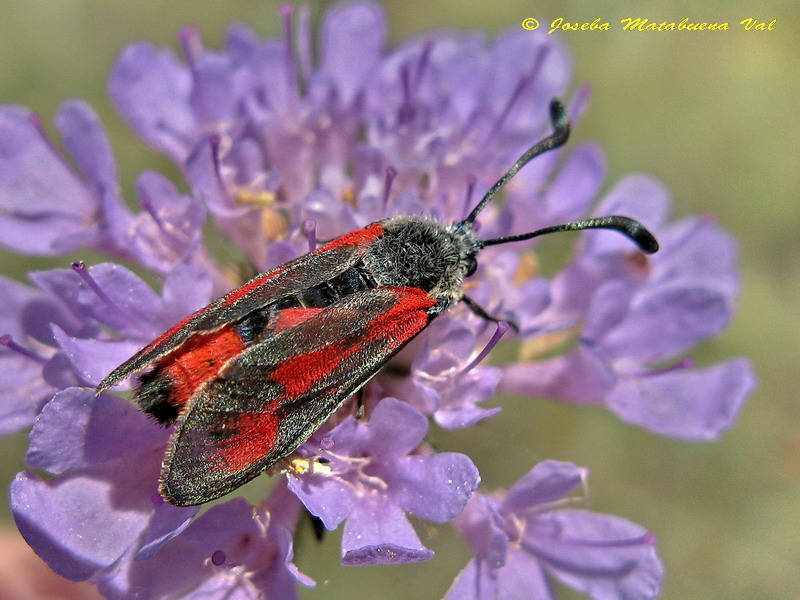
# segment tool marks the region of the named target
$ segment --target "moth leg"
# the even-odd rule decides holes
[[[518,324],[513,321],[494,316],[490,314],[470,297],[466,295],[462,295],[461,301],[467,305],[473,313],[487,321],[496,323],[505,322],[518,334],[520,330]]]

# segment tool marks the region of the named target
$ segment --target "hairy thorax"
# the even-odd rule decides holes
[[[421,217],[396,217],[382,222],[385,232],[370,248],[364,260],[365,267],[373,276],[379,286],[408,286],[422,288],[438,300],[442,309],[461,298],[460,288],[464,278],[474,270],[475,257],[480,248],[480,243],[471,227],[463,224],[445,225],[433,220]]]

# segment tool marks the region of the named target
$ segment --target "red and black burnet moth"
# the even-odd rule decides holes
[[[554,99],[549,107],[553,133],[530,148],[490,190],[463,221],[448,225],[420,216],[401,216],[379,221],[334,240],[267,273],[263,273],[180,322],[109,374],[97,387],[98,393],[149,366],[133,396],[139,407],[165,425],[176,424],[162,468],[160,490],[164,498],[179,507],[200,504],[223,496],[257,476],[305,442],[346,400],[368,382],[386,362],[450,305],[461,301],[482,318],[499,321],[461,292],[462,282],[476,271],[476,256],[486,246],[524,240],[552,232],[602,228],[614,229],[630,237],[644,252],[653,253],[659,248],[654,236],[638,222],[622,215],[576,221],[510,237],[481,240],[472,226],[477,216],[501,187],[530,159],[566,143],[570,129],[563,105]]]

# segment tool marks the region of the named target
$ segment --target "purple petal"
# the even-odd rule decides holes
[[[162,304],[160,298],[140,278],[124,267],[111,263],[103,263],[91,267],[88,272],[102,292],[102,296],[88,286],[77,273],[70,269],[55,269],[48,271],[31,272],[29,276],[39,287],[56,297],[74,313],[86,320],[96,321],[119,331],[132,338],[149,341],[173,323],[164,321],[158,318],[161,313]]]
[[[660,434],[689,441],[709,441],[715,439],[734,422],[744,402],[757,382],[749,361],[742,359],[734,359],[705,369],[680,369],[636,377],[623,378],[610,394],[608,401],[609,408],[625,421],[639,425]]]
[[[369,75],[377,66],[387,39],[387,29],[384,11],[379,4],[370,2],[353,3],[337,5],[326,14],[322,26],[321,39],[322,37],[321,51],[322,59],[321,72],[335,82],[341,105],[347,106],[366,82]]]
[[[699,287],[683,287],[649,286],[634,297],[625,318],[601,341],[603,351],[613,358],[624,358],[641,363],[653,363],[668,359],[690,349],[701,340],[718,334],[729,321],[733,308],[728,299],[716,292]]]
[[[579,346],[576,350],[560,357],[533,363],[517,363],[504,368],[500,389],[504,392],[530,396],[542,396],[559,399],[575,403],[584,403],[597,404],[603,402],[608,392],[616,383],[617,377],[607,362],[583,346]]]
[[[288,487],[300,500],[311,514],[321,519],[327,529],[333,530],[357,508],[357,499],[352,487],[339,478],[321,476],[309,473],[302,476],[296,476],[291,473],[287,475]]]
[[[158,150],[164,152],[179,162],[183,161],[196,134],[198,126],[194,116],[190,100],[192,82],[190,72],[177,61],[171,51],[160,51],[148,43],[140,42],[125,49],[113,69],[109,83],[109,93],[121,113],[144,140]]]
[[[658,595],[663,577],[663,568],[656,552],[654,536],[639,526],[621,518],[579,510],[565,509],[546,513],[529,519],[522,545],[545,563],[547,569],[565,584],[594,598],[622,598],[639,599],[652,598]]]
[[[707,217],[696,217],[683,219],[669,226],[659,237],[662,247],[652,262],[652,277],[654,281],[688,285],[702,286],[716,291],[727,298],[733,298],[738,291],[739,281],[737,262],[738,248],[735,240],[724,230]]]
[[[302,573],[293,562],[293,539],[294,527],[290,530],[280,526],[274,526],[271,521],[267,535],[272,543],[277,546],[274,557],[269,568],[263,569],[252,576],[253,583],[258,586],[261,593],[260,598],[279,598],[289,600],[297,600],[299,596],[297,583],[312,588],[315,584],[314,580]]]
[[[144,172],[137,181],[137,189],[141,204],[145,211],[139,214],[128,232],[130,249],[144,266],[164,272],[177,263],[188,260],[201,244],[206,215],[202,206],[193,197],[181,194],[171,182],[159,174],[152,172]]]
[[[144,560],[152,558],[165,544],[185,530],[200,510],[200,506],[188,507],[179,507],[164,503],[156,508],[151,518],[142,540],[142,545],[135,554],[135,560]]]
[[[590,303],[586,311],[581,338],[595,344],[602,343],[605,337],[627,317],[631,309],[631,305],[637,290],[637,286],[627,281],[612,280],[600,285],[592,295]]]
[[[322,239],[333,239],[359,227],[351,207],[333,195],[331,191],[325,188],[313,190],[306,196],[304,204],[305,217],[315,220],[318,237]]]
[[[409,404],[393,398],[389,397],[381,400],[372,412],[368,425],[353,419],[347,419],[330,431],[329,436],[335,443],[334,452],[351,456],[371,456],[385,458],[406,455],[423,440],[428,428],[427,418]]]
[[[52,569],[64,577],[76,581],[87,579],[101,569],[114,563],[136,540],[149,517],[146,506],[138,505],[125,496],[130,489],[109,477],[97,479],[79,476],[67,477],[46,481],[31,473],[24,472],[17,475],[11,486],[11,507],[16,524],[26,541]]]
[[[229,580],[234,589],[240,586],[247,588],[251,585],[241,569],[230,568],[228,564],[246,560],[252,555],[263,553],[267,556],[268,549],[263,547],[264,539],[251,506],[240,497],[226,503],[214,506],[197,518],[181,533],[163,545],[156,556],[149,560],[133,560],[130,555],[100,582],[100,590],[105,596],[119,600],[136,597],[159,598],[183,597],[194,590],[201,589],[205,582],[218,574],[224,574]],[[216,551],[223,551],[226,562],[217,567],[209,560]]]
[[[426,382],[430,379],[435,379],[442,375],[446,376],[455,368],[466,365],[467,358],[475,346],[476,342],[476,335],[472,328],[462,321],[447,317],[442,317],[441,320],[437,320],[427,331],[424,350],[413,360],[413,367],[415,371],[421,371],[418,377]]]
[[[502,504],[502,509],[503,514],[515,513],[524,514],[532,509],[546,506],[559,502],[576,489],[584,486],[588,471],[571,463],[548,460],[538,464],[510,488]]]
[[[0,381],[0,436],[13,433],[31,425],[45,401],[56,391],[42,379],[42,365],[28,358],[13,353],[2,351],[0,355],[0,372],[5,374]]]
[[[62,473],[69,469],[98,465],[128,456],[134,456],[149,449],[160,449],[166,442],[166,433],[133,406],[119,398],[106,394],[96,397],[93,389],[79,388],[69,388],[59,392],[44,408],[35,423],[30,435],[30,444],[26,459],[28,466],[55,474]],[[125,445],[119,442],[125,438]]]
[[[384,398],[376,406],[371,415],[368,427],[368,438],[363,442],[369,447],[369,454],[379,457],[405,456],[421,443],[428,429],[427,419],[418,411],[410,405],[395,398]]]
[[[375,494],[359,499],[358,509],[353,512],[346,522],[342,542],[342,564],[347,566],[377,564],[397,564],[427,560],[433,556],[433,552],[423,546],[401,509],[384,496],[379,494]]]
[[[497,600],[515,600],[519,598],[534,598],[538,600],[556,600],[556,593],[547,578],[545,571],[535,557],[520,549],[514,547],[509,551],[506,563],[497,574]]]
[[[79,375],[83,382],[96,386],[107,374],[134,354],[139,349],[140,344],[123,341],[100,341],[93,339],[82,339],[70,337],[57,326],[53,326],[54,338],[69,360],[75,372]]]
[[[471,427],[480,421],[490,417],[501,411],[500,407],[489,409],[481,408],[475,405],[494,396],[502,376],[502,370],[492,367],[478,367],[465,374],[459,374],[454,377],[456,384],[442,391],[441,407],[434,413],[434,420],[442,427],[451,429]]]
[[[188,315],[208,305],[213,300],[213,281],[208,270],[198,266],[181,264],[176,266],[167,273],[164,279],[162,293],[165,310],[163,320],[177,323]]]
[[[555,179],[549,188],[545,201],[548,207],[547,213],[550,224],[571,221],[583,215],[600,192],[606,176],[606,166],[602,150],[594,143],[583,143],[573,149],[558,173]]]
[[[484,409],[476,406],[470,403],[464,403],[458,405],[435,411],[434,415],[434,419],[439,426],[445,429],[462,429],[471,427],[483,420],[491,417],[499,413],[502,409],[498,407],[490,409]]]
[[[455,520],[456,525],[469,544],[473,554],[485,565],[490,569],[496,569],[505,564],[509,541],[509,537],[505,530],[504,520],[498,509],[499,502],[495,499],[475,492],[470,498],[464,510]]]
[[[199,140],[186,160],[185,170],[194,197],[199,198],[213,215],[228,217],[241,217],[253,209],[244,205],[237,205],[230,195],[222,178],[217,157],[218,142],[213,137],[204,137]]]
[[[229,573],[221,573],[210,577],[201,582],[199,586],[190,592],[181,596],[181,600],[216,600],[222,598],[226,600],[261,600],[266,597],[263,592],[256,588],[247,578],[241,577],[232,578]],[[273,596],[289,600],[297,595],[289,595]]]
[[[269,270],[279,266],[299,256],[297,249],[290,242],[284,241],[277,241],[270,244],[267,253],[265,261],[265,269]]]
[[[469,498],[480,483],[480,477],[474,464],[467,456],[456,453],[442,453],[430,456],[410,456],[400,459],[393,465],[391,475],[386,476],[392,488],[397,490],[394,495],[395,501],[408,512],[434,522],[444,522],[455,517],[462,512]]]
[[[484,89],[490,91],[493,106],[497,115],[505,108],[523,78],[530,78],[530,82],[518,96],[505,122],[513,124],[516,128],[536,130],[540,129],[545,117],[550,99],[562,95],[571,77],[571,68],[569,55],[557,39],[542,32],[510,31],[498,35],[490,60],[489,78]],[[544,58],[537,73],[534,69],[538,61]]]
[[[595,144],[585,143],[573,149],[544,195],[537,202],[536,210],[532,210],[531,195],[542,186],[541,173],[525,170],[520,173],[520,182],[509,196],[509,206],[513,214],[513,233],[520,233],[576,219],[585,213],[600,191],[606,176],[606,166],[601,150]]]
[[[56,124],[63,137],[65,145],[99,198],[107,192],[111,192],[117,202],[121,203],[117,165],[110,144],[103,127],[96,113],[84,101],[71,101],[63,104],[56,118]]]
[[[457,576],[443,600],[497,600],[497,582],[494,568],[489,567],[486,562],[473,558]]]
[[[91,223],[90,214],[96,209],[96,201],[45,138],[40,129],[33,124],[34,116],[27,111],[16,108],[0,109],[0,239],[4,245],[23,253],[51,255],[67,252],[76,248],[74,244],[68,247],[61,243],[65,238],[87,232],[87,223]]]
[[[112,263],[102,263],[90,267],[89,272],[108,299],[101,298],[86,286],[82,287],[81,294],[84,305],[90,308],[95,319],[99,322],[125,334],[138,337],[154,337],[172,323],[165,323],[160,318],[161,300],[145,282],[125,267]]]
[[[241,117],[237,113],[242,101],[242,77],[237,77],[230,56],[223,54],[205,52],[193,59],[192,64],[193,87],[192,96],[193,106],[199,118],[203,124],[210,125],[217,123],[234,123]]]

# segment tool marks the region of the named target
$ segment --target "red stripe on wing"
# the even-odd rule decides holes
[[[199,334],[189,339],[185,344],[156,364],[156,368],[168,376],[171,384],[169,403],[180,408],[186,405],[201,385],[218,375],[230,359],[238,355],[246,348],[241,338],[231,326],[227,326],[211,334]]]
[[[268,454],[276,446],[279,430],[280,420],[277,414],[273,412],[263,412],[259,413],[245,413],[237,415],[234,422],[230,423],[230,429],[236,434],[218,440],[214,453],[214,460],[210,467],[214,470],[221,470],[227,473],[237,473],[247,468]]]
[[[322,253],[337,248],[350,245],[367,247],[380,237],[382,236],[385,230],[383,226],[379,221],[364,228],[357,230],[351,232],[331,241],[314,251],[314,253]]]
[[[272,327],[276,333],[283,331],[295,326],[320,313],[324,308],[289,308],[281,310],[278,314],[278,318]]]
[[[313,389],[315,384],[330,375],[344,360],[357,353],[366,342],[373,341],[379,337],[387,337],[387,354],[406,342],[423,328],[429,320],[426,310],[436,304],[436,300],[419,288],[397,287],[399,288],[383,288],[396,292],[397,301],[393,306],[373,320],[368,327],[366,338],[359,341],[345,338],[317,350],[301,354],[283,362],[270,372],[269,378],[282,385],[286,397],[296,397],[306,393]],[[355,319],[357,311],[353,310]]]

